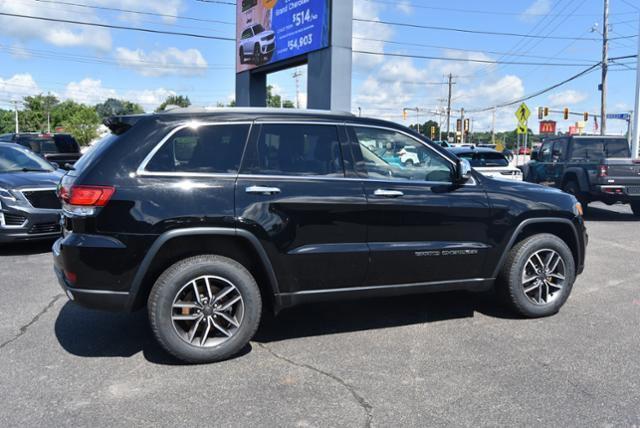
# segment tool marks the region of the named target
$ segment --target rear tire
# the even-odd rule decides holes
[[[576,181],[572,180],[565,183],[565,184],[562,190],[567,193],[574,195],[581,204],[583,208],[583,212],[587,213],[589,201],[585,194],[580,190],[579,184]]]
[[[255,279],[245,267],[232,259],[213,255],[200,255],[183,260],[171,266],[159,277],[151,291],[148,301],[148,312],[151,328],[157,340],[165,350],[180,360],[190,363],[209,363],[228,359],[242,350],[254,336],[260,322],[262,307],[261,295]]]
[[[498,292],[511,309],[520,315],[529,318],[545,317],[557,313],[564,304],[570,295],[575,278],[575,262],[571,251],[565,242],[556,236],[549,234],[538,234],[529,237],[517,244],[509,253],[506,261],[500,272],[497,285]]]
[[[637,217],[640,217],[640,202],[630,203],[633,214]]]

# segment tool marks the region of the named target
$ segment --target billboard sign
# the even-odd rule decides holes
[[[542,134],[548,134],[555,135],[556,131],[557,123],[554,121],[540,121],[539,124],[539,133]]]
[[[236,38],[237,42],[236,57],[236,72],[241,72],[257,68],[268,64],[272,64],[324,48],[329,47],[329,21],[330,17],[329,0],[237,0],[237,23]]]

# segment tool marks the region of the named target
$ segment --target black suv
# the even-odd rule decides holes
[[[0,135],[0,142],[12,143],[16,143],[25,147],[44,158],[48,161],[56,163],[60,168],[69,169],[82,156],[79,144],[70,134],[45,134],[29,133],[17,134],[13,133]]]
[[[538,150],[532,152],[532,160],[524,168],[526,181],[550,185],[561,189],[576,196],[585,209],[590,202],[601,201],[610,205],[621,203],[630,204],[635,216],[640,216],[640,160],[631,158],[629,143],[626,138],[611,136],[566,136],[546,139]]]
[[[59,193],[63,203],[63,236],[54,245],[55,272],[70,299],[91,308],[132,312],[147,305],[152,330],[164,348],[185,362],[208,362],[228,358],[243,348],[256,332],[264,306],[275,312],[297,304],[329,299],[361,298],[449,290],[488,290],[495,284],[512,308],[525,317],[547,316],[557,312],[567,299],[577,275],[583,271],[586,236],[580,205],[572,195],[537,185],[487,179],[471,170],[469,164],[410,130],[392,123],[328,112],[257,109],[226,109],[204,112],[191,111],[113,118],[106,123],[114,133],[98,144],[63,179]],[[405,147],[417,154],[421,162],[409,165],[397,158]]]

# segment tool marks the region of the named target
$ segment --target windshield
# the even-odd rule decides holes
[[[457,156],[462,159],[467,159],[473,167],[505,167],[509,166],[509,161],[502,154],[495,152],[463,152],[461,153],[457,153]]]
[[[261,33],[265,31],[264,27],[262,25],[258,24],[253,27],[254,32],[256,35]]]
[[[0,173],[27,172],[50,172],[54,171],[54,167],[45,160],[26,150],[16,147],[1,146],[0,149]]]
[[[574,141],[574,145],[572,155],[572,159],[592,159],[596,160],[606,158],[627,158],[631,157],[630,149],[627,140],[623,138],[615,139],[599,139],[595,138],[583,139],[576,138]]]

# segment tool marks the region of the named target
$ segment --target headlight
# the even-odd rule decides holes
[[[584,213],[583,207],[581,203],[580,202],[576,202],[574,208],[574,213],[579,216],[582,217]]]
[[[14,195],[7,189],[0,187],[0,198],[7,199],[12,201],[16,201],[16,199]]]

